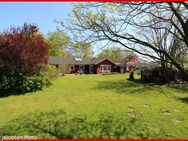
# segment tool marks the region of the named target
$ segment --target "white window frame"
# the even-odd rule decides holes
[[[101,65],[100,67],[101,69],[102,74],[103,73],[107,73],[111,72],[112,68],[112,66],[110,65]],[[106,67],[105,69],[103,68]],[[107,70],[107,68],[108,68],[108,69]]]

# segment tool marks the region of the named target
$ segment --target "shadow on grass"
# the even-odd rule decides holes
[[[146,92],[156,90],[154,91],[159,91],[159,93],[163,93],[163,91],[160,87],[160,85],[157,85],[153,83],[142,83],[138,80],[131,81],[129,80],[116,80],[112,81],[100,81],[95,88],[95,89],[112,90],[118,93],[131,94],[146,93]]]
[[[97,119],[93,120],[89,119],[86,115],[71,116],[60,110],[57,110],[52,112],[35,113],[31,113],[23,116],[11,121],[4,127],[0,129],[0,135],[7,135],[16,136],[29,135],[36,136],[40,139],[53,139],[51,138],[60,139],[123,139],[121,138],[130,139],[130,138],[135,139],[160,138],[165,138],[170,137],[162,129],[157,132],[150,131],[150,127],[142,122],[141,118],[137,117],[129,117],[123,114],[117,117],[110,113],[105,113],[100,115]]]
[[[168,86],[173,89],[177,91],[184,92],[184,93],[188,93],[188,84],[169,84]]]
[[[0,89],[0,98],[3,98],[15,95],[23,95],[24,93],[19,92],[15,90],[8,90]]]
[[[180,100],[184,103],[188,104],[188,97],[185,97],[181,98],[177,98]]]

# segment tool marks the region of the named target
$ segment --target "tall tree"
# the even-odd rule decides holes
[[[85,38],[84,39],[91,42],[98,41],[106,41],[110,44],[117,44],[127,48],[138,53],[149,57],[156,60],[170,64],[177,68],[181,73],[183,79],[188,80],[188,74],[185,70],[183,65],[176,58],[170,54],[171,42],[177,39],[183,41],[187,49],[188,47],[188,5],[186,2],[178,3],[174,3],[171,2],[167,3],[87,3],[83,3],[76,5],[73,11],[72,19],[69,22],[68,26],[62,25],[75,34],[80,36],[76,36],[77,40]],[[175,51],[179,51],[178,47]]]
[[[106,48],[101,51],[97,56],[99,57],[97,58],[108,58],[112,60],[113,61],[118,61],[130,58],[135,57],[136,54],[134,52],[126,50],[121,48],[116,47],[112,47],[110,48]]]
[[[78,57],[85,58],[92,58],[93,57],[93,53],[91,44],[83,41],[79,42],[75,44],[73,45],[75,46],[73,46],[75,50],[77,53],[76,53]]]
[[[0,50],[2,50],[0,53],[0,71],[7,75],[17,75],[21,73],[24,75],[27,75],[36,74],[40,71],[39,66],[41,64],[47,64],[48,60],[48,48],[49,48],[48,44],[40,33],[39,35],[37,26],[30,24],[25,24],[21,27],[14,27],[0,34]]]
[[[71,45],[65,50],[68,52],[69,56],[71,56],[81,58],[92,58],[93,56],[93,52],[91,44],[84,41],[80,41],[80,42],[73,43],[72,41]]]
[[[56,31],[52,32],[48,32],[47,37],[47,39],[49,43],[50,48],[49,49],[49,55],[54,56],[67,56],[67,52],[65,51],[68,47],[70,44],[70,38],[62,31],[58,29]]]

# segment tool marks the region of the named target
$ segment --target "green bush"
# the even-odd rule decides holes
[[[37,91],[38,90],[42,90],[43,87],[48,86],[50,85],[50,81],[49,80],[46,76],[45,74],[40,74],[32,76],[24,76],[21,74],[20,74],[16,76],[9,76],[3,75],[1,78],[0,86],[0,90],[4,90],[21,93]]]
[[[31,92],[39,90],[42,90],[42,88],[50,85],[50,80],[44,75],[41,74],[37,76],[23,76],[23,79],[20,81],[19,81],[18,85],[19,84],[16,88],[19,92],[20,91],[24,93],[27,92]]]
[[[1,73],[0,80],[0,91],[4,92],[3,93],[3,96],[9,95],[10,92],[15,94],[16,93],[22,93],[31,92],[39,90],[42,90],[43,87],[46,87],[50,85],[51,84],[50,82],[59,76],[59,71],[56,67],[51,65],[46,65],[48,66],[41,66],[41,69],[39,74],[31,75],[25,75],[21,73],[20,73],[16,75],[7,74],[1,71],[0,72]],[[0,97],[2,96],[1,94]]]
[[[46,79],[53,80],[57,78],[59,76],[60,72],[55,66],[51,65],[47,65],[47,67],[46,65],[42,71],[46,76],[48,78]]]
[[[8,87],[8,85],[9,81],[7,77],[8,76],[2,75],[0,77],[0,89],[4,89],[2,88],[7,89]]]
[[[14,76],[2,74],[0,77],[0,90],[9,90],[13,89],[13,88],[17,83],[17,81],[18,83],[20,79],[21,80],[20,76]]]
[[[70,66],[68,65],[61,65],[59,68],[60,73],[63,75],[70,73]]]

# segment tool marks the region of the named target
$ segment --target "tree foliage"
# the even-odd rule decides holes
[[[58,29],[56,31],[52,32],[48,32],[47,39],[49,43],[50,48],[49,49],[49,55],[54,56],[60,56],[58,57],[62,56],[60,57],[65,56],[67,56],[67,54],[66,50],[70,44],[70,38],[62,31]]]
[[[85,58],[92,58],[93,57],[93,53],[91,44],[83,41],[79,42],[78,42],[73,45],[73,47],[74,49],[73,48],[75,55],[76,57]]]
[[[35,74],[39,72],[39,65],[42,64],[46,64],[48,60],[48,46],[47,41],[46,43],[44,39],[39,33],[38,35],[38,30],[37,26],[28,24],[24,24],[22,27],[18,27],[18,28],[14,27],[9,30],[6,31],[1,34],[0,35],[0,50],[2,50],[0,53],[0,58],[1,62],[0,66],[0,70],[6,73],[7,74],[15,75],[20,73],[25,74]]]
[[[4,32],[0,34],[0,51],[1,49],[0,56],[0,90],[6,90],[16,92],[26,92],[39,90],[43,88],[45,86],[49,84],[49,81],[41,72],[42,67],[47,64],[48,60],[48,44],[45,40],[41,34],[39,34],[37,26],[30,24],[25,24],[21,27],[12,27],[11,29]],[[2,94],[6,94],[4,91]],[[0,95],[0,97],[2,96],[4,95]]]
[[[54,56],[62,57],[71,56],[83,58],[89,58],[93,57],[93,53],[91,44],[84,41],[74,42],[73,43],[73,38],[70,37],[65,33],[57,28],[57,30],[53,32],[48,32],[47,39],[49,43],[50,48],[49,49],[49,55]]]
[[[132,58],[136,56],[136,54],[134,52],[119,48],[115,47],[110,47],[112,48],[105,48],[98,54],[98,58],[108,58],[113,61],[118,61]]]

